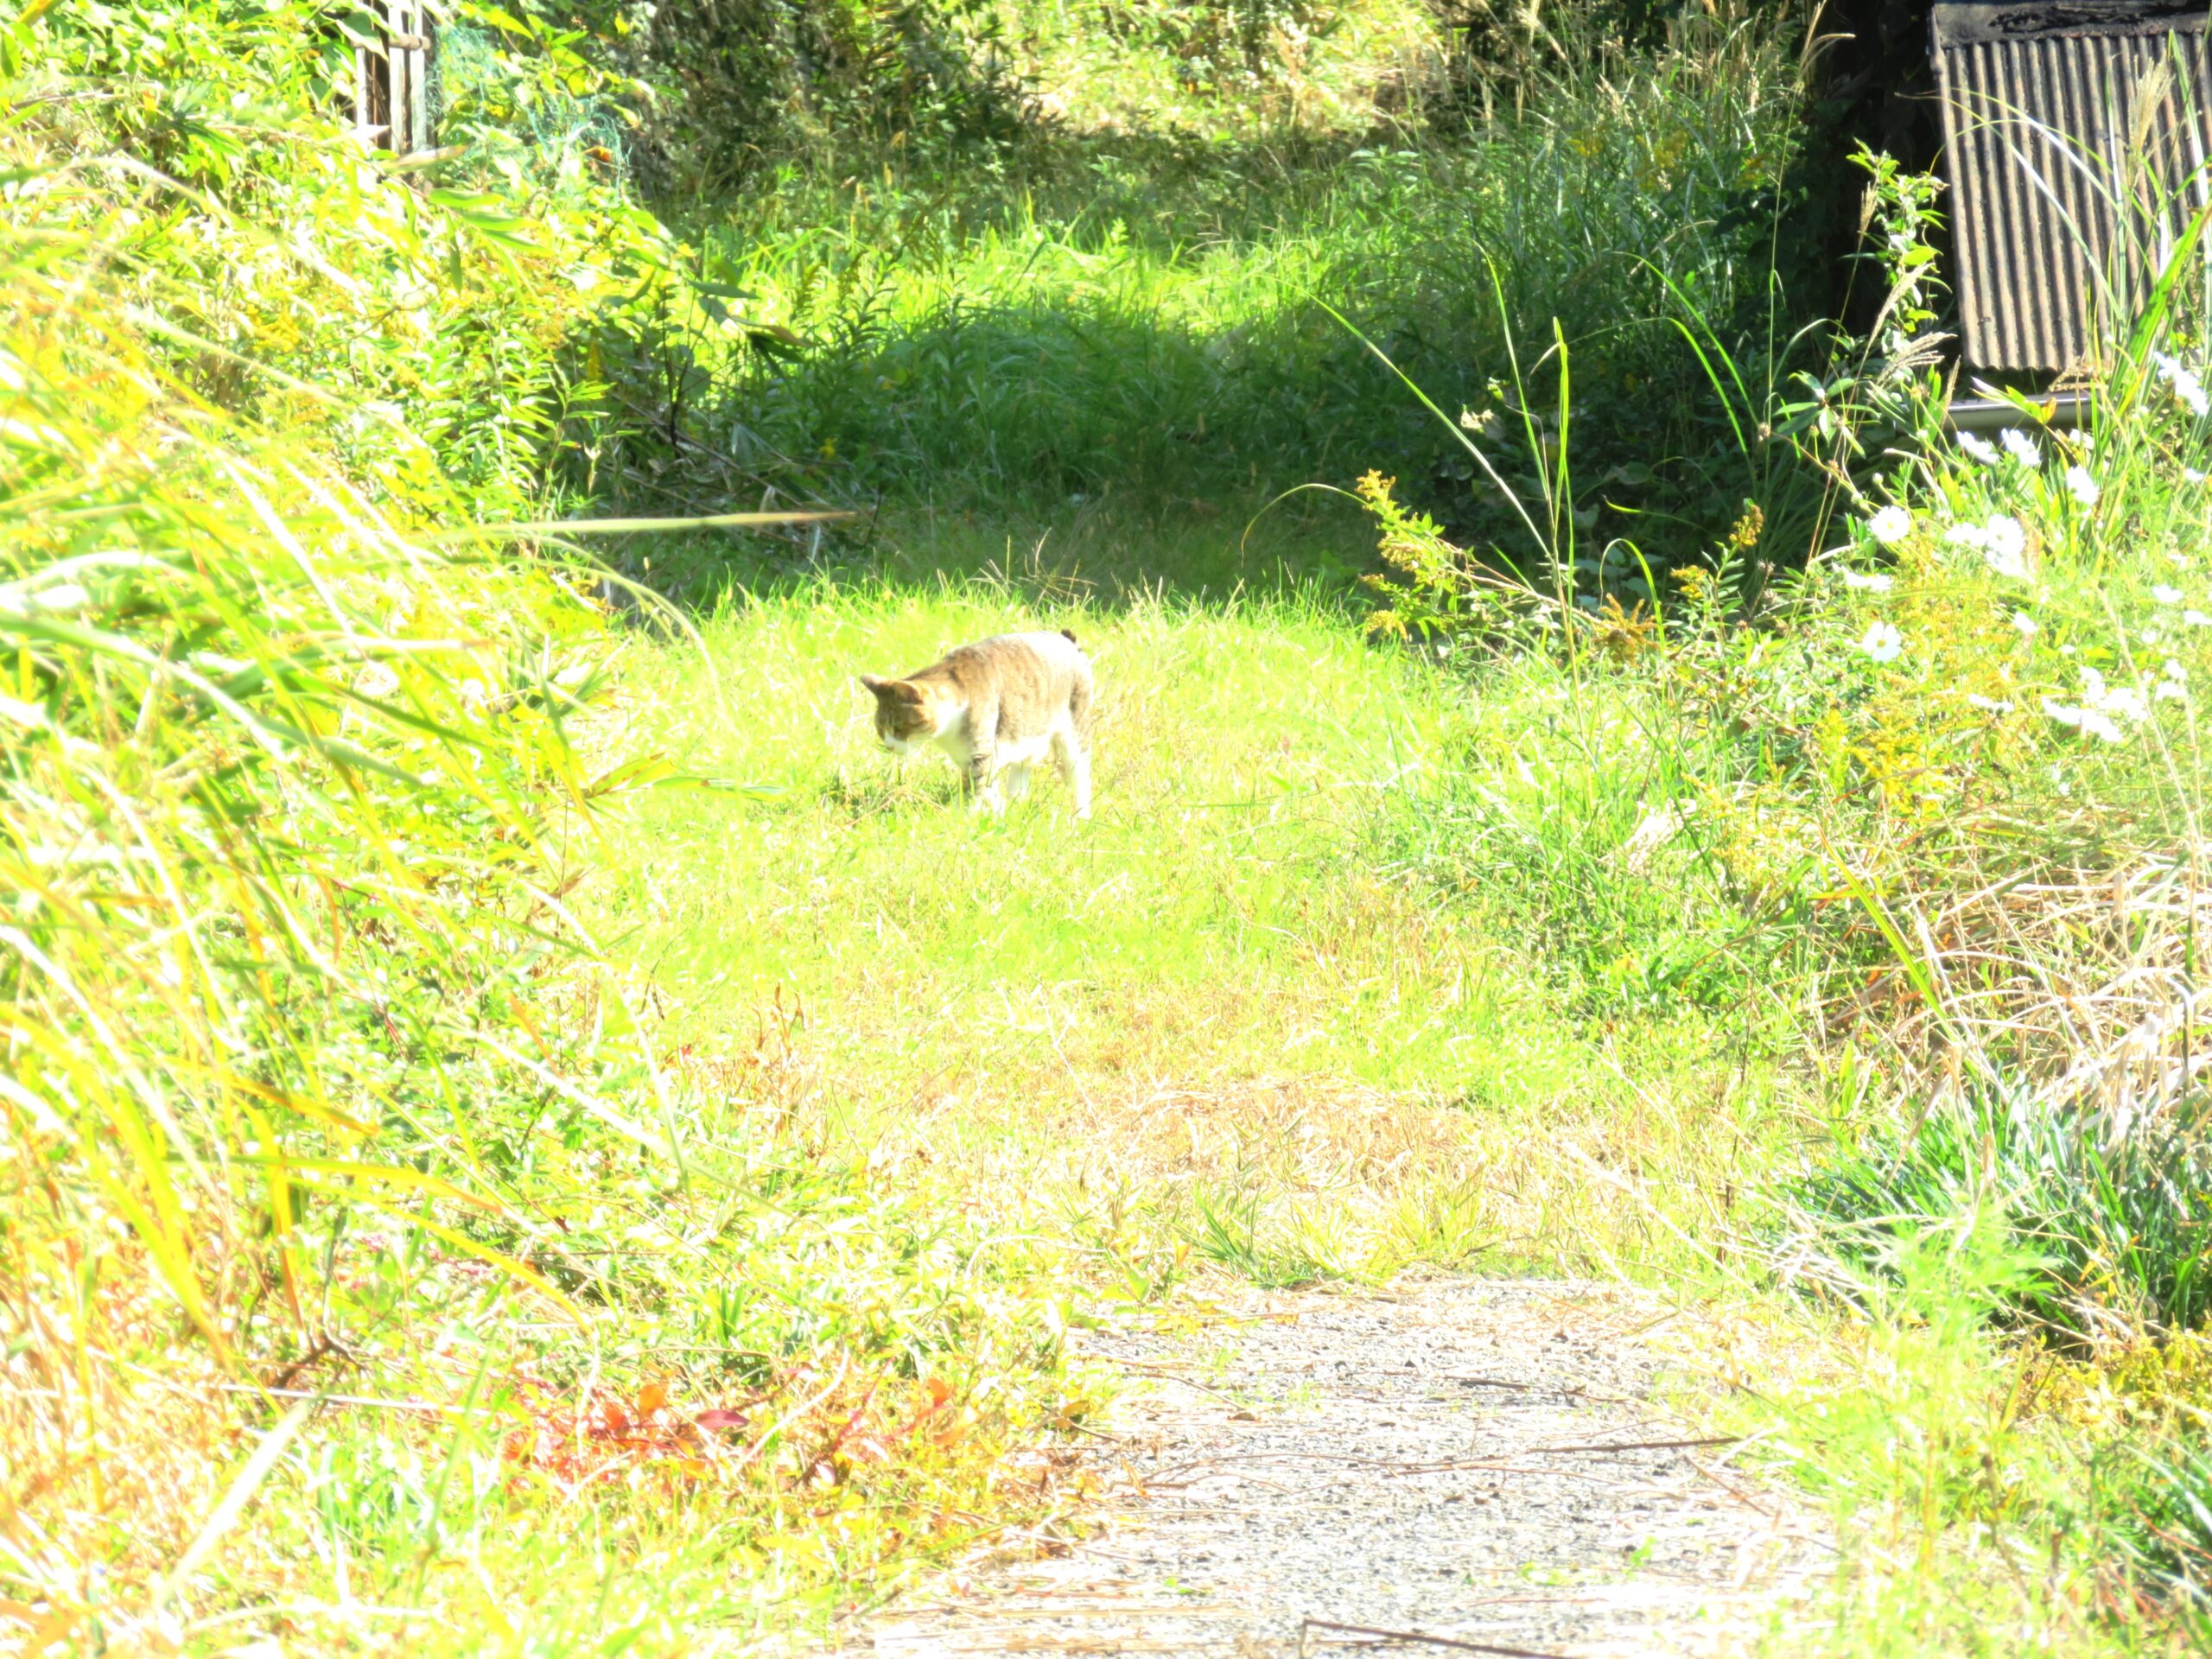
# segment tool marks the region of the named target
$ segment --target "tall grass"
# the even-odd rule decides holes
[[[1376,627],[1463,664],[1485,720],[1395,841],[1421,878],[1549,939],[1561,991],[1609,1015],[1645,997],[1712,999],[1746,1054],[1767,1054],[1810,1096],[1810,1146],[1698,1241],[1712,1262],[1734,1253],[1834,1315],[1860,1349],[1855,1382],[1796,1391],[1801,1457],[1886,1551],[1915,1536],[1930,1573],[1971,1580],[1978,1546],[1938,1547],[1954,1528],[2050,1554],[2050,1576],[2018,1597],[2024,1629],[2075,1634],[2118,1617],[2157,1645],[2195,1628],[2196,1389],[2169,1368],[2141,1381],[2133,1356],[2187,1351],[2202,1320],[2205,1094],[2196,1057],[2204,771],[2196,709],[2212,625],[2204,548],[2207,404],[2186,317],[2187,238],[2152,310],[2123,341],[2086,432],[2051,430],[2027,406],[2004,442],[1946,433],[1929,337],[1942,305],[1910,249],[1929,221],[1927,191],[1876,162],[1877,189],[1904,256],[1880,338],[1852,344],[1824,371],[1823,420],[1773,428],[1817,462],[1834,525],[1802,574],[1760,564],[1772,494],[1758,494],[1705,569],[1676,570],[1656,611],[1651,583],[1520,583],[1456,545],[1377,477],[1362,481],[1391,569]],[[1494,480],[1527,451],[1529,534],[1562,564],[1556,483],[1573,466],[1566,415],[1470,429],[1470,459]],[[1683,308],[1717,387],[1755,388],[1774,360],[1739,362]],[[1595,537],[1575,556],[1636,570],[1637,549]],[[1916,1651],[1892,1609],[1857,1637]],[[2130,1472],[2101,1498],[2084,1485],[2100,1459]],[[2075,1407],[2086,1389],[2121,1402],[2104,1419]]]
[[[693,334],[695,372],[681,393],[612,341],[606,351],[629,444],[601,457],[596,482],[612,499],[707,500],[715,465],[741,464],[792,496],[822,493],[879,510],[877,542],[979,518],[1064,538],[1110,523],[1107,543],[1206,531],[1221,547],[1195,568],[1110,567],[1102,547],[1085,562],[1090,577],[1233,587],[1286,555],[1308,570],[1353,562],[1355,530],[1340,498],[1287,490],[1382,469],[1467,535],[1523,556],[1510,512],[1376,353],[1382,353],[1450,411],[1504,413],[1500,393],[1565,341],[1575,361],[1580,461],[1567,509],[1608,535],[1633,535],[1656,565],[1695,551],[1740,513],[1743,484],[1727,424],[1675,321],[1690,304],[1737,346],[1792,322],[1768,277],[1791,211],[1798,99],[1794,47],[1767,25],[1685,24],[1675,48],[1643,59],[1592,51],[1544,84],[1541,110],[1349,137],[1300,126],[1244,141],[1200,143],[1164,130],[1046,130],[985,164],[944,171],[894,148],[861,168],[792,162],[695,224],[713,291],[732,296],[728,322]],[[1262,512],[1259,558],[1239,559],[1239,537]],[[694,439],[667,442],[678,396]]]
[[[0,1419],[0,1627],[32,1643],[188,1644],[281,1625],[317,1649],[540,1649],[587,1630],[808,1618],[879,1570],[1052,1499],[1048,1460],[1010,1461],[1062,1399],[1046,1265],[875,1190],[867,1166],[795,1124],[771,1047],[708,1068],[663,1052],[652,989],[607,961],[569,903],[609,799],[665,772],[644,755],[588,772],[567,736],[621,645],[593,601],[597,570],[496,524],[539,498],[553,429],[542,405],[593,245],[517,198],[416,192],[334,132],[314,103],[311,16],[208,6],[153,18],[60,11],[7,26],[9,197],[0,236],[0,843],[10,892],[0,963],[7,1021]],[[607,1551],[588,1576],[557,1551],[582,1516]],[[250,153],[222,122],[256,101],[270,128]]]

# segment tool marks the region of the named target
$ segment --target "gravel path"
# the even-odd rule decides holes
[[[1666,1308],[1612,1287],[1456,1281],[1386,1296],[1255,1295],[1192,1334],[1091,1332],[1087,1351],[1125,1370],[1133,1384],[1090,1457],[1102,1494],[1092,1535],[1054,1558],[990,1561],[952,1575],[873,1621],[867,1632],[881,1659],[974,1654],[1338,1655],[1377,1650],[1573,1656],[1734,1653],[1789,1625],[1828,1560],[1820,1528],[1800,1510],[1727,1467],[1730,1448],[1646,1407],[1658,1360],[1643,1341]],[[1416,1647],[1385,1632],[1445,1639]]]

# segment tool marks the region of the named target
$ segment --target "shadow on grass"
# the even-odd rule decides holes
[[[1562,397],[1572,404],[1573,468],[1564,502],[1590,546],[1629,538],[1654,568],[1705,556],[1743,511],[1743,441],[1677,323],[1686,307],[1724,334],[1728,352],[1771,378],[1788,321],[1773,297],[1789,120],[1751,96],[1772,66],[1748,60],[1726,86],[1667,60],[1630,87],[1565,88],[1548,118],[1386,145],[1344,138],[1236,145],[1153,136],[1046,135],[976,168],[798,169],[697,227],[701,277],[748,316],[685,346],[613,328],[586,344],[609,385],[608,442],[593,448],[592,489],[607,510],[697,512],[823,500],[856,509],[854,524],[787,538],[629,550],[633,573],[693,607],[797,574],[1088,583],[1095,597],[1347,578],[1370,565],[1372,534],[1348,505],[1316,493],[1268,505],[1307,484],[1340,490],[1375,469],[1465,545],[1522,560],[1535,552],[1513,506],[1378,352],[1445,410],[1496,413],[1483,448],[1509,490],[1534,503],[1558,488]]]
[[[915,327],[887,327],[750,372],[720,388],[697,423],[716,439],[683,438],[610,481],[601,511],[709,513],[772,502],[830,502],[856,512],[848,524],[785,534],[705,534],[613,549],[620,569],[691,608],[711,608],[727,590],[828,576],[906,582],[991,576],[1041,594],[1084,594],[1102,603],[1160,588],[1207,594],[1309,582],[1345,582],[1373,563],[1374,534],[1364,515],[1342,499],[1299,487],[1316,481],[1343,490],[1367,467],[1395,464],[1437,482],[1452,439],[1357,340],[1321,309],[1214,332],[1075,297],[1065,302],[970,308],[956,302]],[[1445,398],[1462,396],[1468,370],[1436,341],[1394,333],[1388,346],[1421,365]],[[731,478],[763,480],[741,502],[728,493]]]

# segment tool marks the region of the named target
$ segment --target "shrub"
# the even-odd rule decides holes
[[[391,1605],[455,1605],[491,1592],[444,1560],[532,1549],[550,1504],[652,1505],[704,1560],[774,1560],[760,1595],[801,1593],[904,1551],[957,1542],[982,1509],[1034,1502],[1049,1465],[1017,1478],[1007,1461],[1056,1389],[1058,1332],[1027,1259],[953,1235],[914,1203],[876,1194],[866,1163],[809,1143],[764,1066],[713,1072],[660,1053],[647,1001],[576,924],[564,898],[592,861],[599,803],[667,773],[652,757],[596,767],[570,739],[618,644],[591,594],[600,571],[506,521],[544,502],[568,335],[607,291],[609,247],[653,244],[649,224],[601,237],[579,197],[413,182],[336,131],[321,103],[311,8],[205,3],[161,10],[59,6],[7,24],[0,257],[0,854],[11,888],[0,961],[9,1059],[0,1087],[0,1347],[3,1621],[104,1643],[191,1643],[245,1605],[285,1607],[334,1651],[359,1589]],[[829,1548],[788,1536],[826,1491],[870,1493]],[[585,1622],[555,1586],[542,1606],[480,1605],[455,1618]],[[238,1551],[224,1536],[257,1491],[283,1496]]]
[[[2036,1270],[2007,1300],[2018,1314],[2057,1334],[2094,1338],[2139,1329],[2194,1329],[2212,1308],[2201,1238],[2212,1219],[2212,1141],[2207,1141],[2201,1095],[2145,1112],[2137,1100],[2104,1108],[2048,1094],[2002,1077],[1964,1084],[1961,1093],[1901,1122],[1878,1122],[1851,1151],[1827,1163],[1792,1187],[1791,1198],[1838,1236],[1863,1240],[1870,1260],[1893,1230],[1988,1208],[1999,1212]]]
[[[2111,1553],[2101,1578],[2107,1611],[2122,1618],[2143,1617],[2176,1622],[2199,1643],[2212,1637],[2212,1447],[2185,1435],[2150,1440],[2126,1440],[2101,1452],[2093,1471],[2093,1511]]]

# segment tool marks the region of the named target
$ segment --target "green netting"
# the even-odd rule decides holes
[[[442,131],[448,112],[507,106],[510,112],[499,124],[513,142],[530,152],[531,169],[556,174],[572,156],[590,153],[601,168],[611,168],[616,182],[627,184],[632,172],[629,130],[616,111],[605,103],[532,87],[529,96],[516,103],[512,65],[505,60],[496,32],[464,23],[448,23],[439,28],[430,88],[433,116]]]

